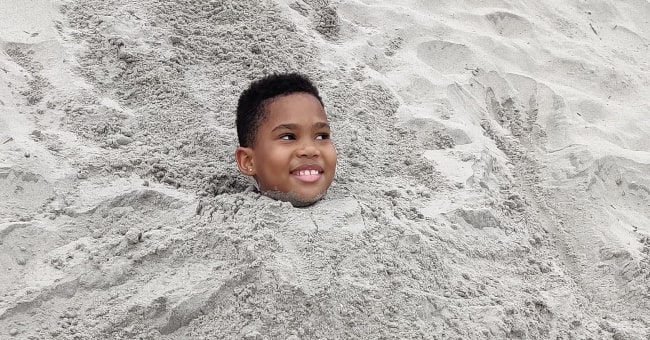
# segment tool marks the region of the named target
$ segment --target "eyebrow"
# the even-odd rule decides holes
[[[299,125],[297,124],[280,124],[273,129],[272,132],[283,129],[291,130],[295,130],[299,129]],[[313,128],[317,129],[326,128],[330,128],[329,124],[325,122],[318,122],[313,125]]]

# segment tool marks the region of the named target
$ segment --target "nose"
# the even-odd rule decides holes
[[[302,157],[311,158],[317,157],[320,153],[320,151],[314,140],[309,139],[302,142],[299,147],[298,146],[297,153],[298,157]]]

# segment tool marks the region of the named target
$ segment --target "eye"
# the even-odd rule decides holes
[[[278,137],[282,140],[294,140],[296,139],[294,134],[292,134],[286,133],[288,134],[283,134]]]
[[[330,134],[328,133],[320,133],[316,135],[316,139],[319,140],[325,140],[330,139]]]

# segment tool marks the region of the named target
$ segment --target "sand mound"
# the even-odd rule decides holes
[[[644,339],[650,336],[650,229],[650,147],[648,38],[650,8],[645,1],[568,3],[559,1],[533,4],[521,1],[336,1],[321,0],[140,2],[118,0],[10,1],[1,2],[0,46],[0,338],[133,339],[224,338],[230,339],[465,338],[597,338]],[[233,113],[238,95],[251,79],[280,71],[300,71],[314,78],[323,95],[339,157],[337,176],[325,200],[300,210],[257,194],[249,180],[238,174],[232,157],[236,144]]]

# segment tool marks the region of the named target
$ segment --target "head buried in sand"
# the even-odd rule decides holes
[[[243,174],[254,177],[262,194],[276,199],[290,202],[295,206],[305,206],[313,204],[324,196],[334,177],[337,159],[336,151],[330,137],[330,128],[321,98],[312,83],[303,75],[292,73],[272,75],[254,82],[241,94],[238,104],[236,121],[239,143],[235,155],[238,167]]]

